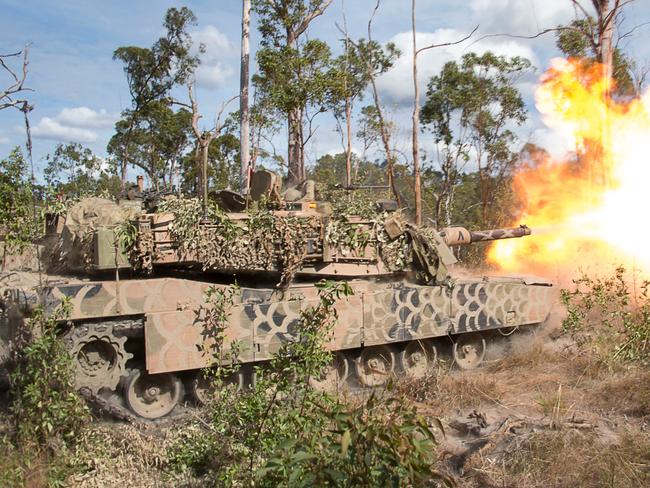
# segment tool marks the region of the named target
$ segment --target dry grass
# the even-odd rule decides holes
[[[496,454],[484,453],[471,461],[472,472],[464,481],[463,486],[535,488],[574,487],[591,488],[604,487],[621,488],[650,486],[650,439],[647,434],[625,432],[620,438],[618,442],[612,445],[605,445],[594,430],[561,429],[533,431],[528,434],[503,440],[505,446],[502,451]]]
[[[420,402],[423,413],[461,422],[468,422],[467,415],[475,410],[484,413],[491,425],[478,438],[455,438],[456,453],[469,443],[488,438],[488,443],[480,451],[469,454],[464,464],[464,473],[459,479],[459,486],[491,488],[592,487],[623,487],[650,486],[650,436],[647,431],[650,408],[650,371],[641,367],[636,368],[605,363],[593,354],[577,354],[560,341],[556,342],[528,336],[514,343],[506,356],[485,366],[481,370],[468,372],[439,370],[422,379],[402,382],[399,386],[411,398]],[[499,430],[489,430],[501,423],[506,426]]]
[[[595,407],[603,410],[608,413],[617,413],[623,415],[635,417],[650,417],[650,371],[632,369],[623,374],[616,374],[604,380],[588,393],[588,402]]]
[[[192,484],[187,480],[181,479],[172,474],[169,468],[169,448],[182,433],[194,428],[189,421],[182,421],[174,425],[166,426],[144,426],[136,427],[125,424],[105,424],[96,426],[81,440],[78,452],[78,462],[81,468],[77,474],[69,478],[68,482],[70,486],[89,488],[134,486],[143,487],[178,486]]]
[[[422,378],[398,381],[398,389],[409,398],[419,403],[422,410],[431,415],[442,416],[464,410],[473,410],[485,405],[499,405],[505,391],[494,376],[484,371],[456,372],[439,369],[433,371]]]

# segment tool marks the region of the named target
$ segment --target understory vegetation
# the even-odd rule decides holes
[[[593,277],[583,274],[580,278],[573,280],[573,290],[563,290],[561,295],[562,303],[567,307],[567,316],[562,325],[564,332],[569,334],[579,348],[590,351],[603,361],[627,361],[638,362],[647,366],[650,360],[650,281],[644,280],[637,286],[637,276],[627,274],[623,266],[615,268],[613,275],[604,277]]]
[[[341,486],[396,486],[429,484],[435,480],[447,481],[436,469],[436,437],[427,420],[419,414],[413,404],[394,394],[372,394],[366,400],[348,402],[331,393],[314,387],[314,380],[322,377],[334,358],[325,348],[336,320],[335,301],[350,294],[352,289],[345,283],[322,282],[317,285],[319,292],[319,303],[301,313],[300,340],[282,344],[268,365],[255,369],[255,383],[243,391],[222,386],[236,366],[220,367],[210,372],[216,394],[208,406],[202,428],[182,437],[172,448],[172,466],[179,471],[188,470],[213,486]],[[212,353],[223,359],[224,348],[235,358],[238,346],[223,342],[228,313],[224,294],[232,294],[232,290],[210,292],[211,307],[206,321],[215,345]]]
[[[47,315],[42,308],[37,308],[27,323],[20,336],[11,366],[8,413],[2,415],[2,436],[0,440],[0,451],[3,459],[0,465],[0,485],[5,486],[59,486],[69,474],[77,469],[75,451],[80,437],[86,428],[90,419],[90,412],[84,401],[76,392],[73,362],[58,332],[58,324],[69,315],[70,305],[68,301],[64,301]]]

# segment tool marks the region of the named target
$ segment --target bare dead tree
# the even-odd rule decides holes
[[[376,82],[376,76],[373,69],[372,60],[365,55],[364,50],[359,48],[359,45],[348,38],[349,43],[357,49],[360,58],[365,66],[365,70],[372,89],[373,100],[377,114],[379,125],[379,130],[387,161],[387,172],[388,184],[399,206],[403,207],[403,202],[396,185],[394,174],[394,168],[395,156],[391,144],[391,137],[387,125],[382,106],[381,100]],[[367,26],[368,44],[372,46],[372,23],[380,5],[381,0],[377,0]],[[337,25],[339,32],[343,30]]]
[[[631,71],[631,75],[633,80],[635,92],[637,97],[641,96],[647,84],[650,73],[650,61],[646,60],[641,64],[636,62],[632,62]]]
[[[197,140],[197,173],[199,175],[203,213],[204,219],[207,214],[208,190],[208,173],[207,169],[208,165],[209,148],[212,141],[219,136],[225,125],[221,120],[225,108],[233,101],[239,97],[237,95],[222,103],[216,117],[214,127],[208,130],[202,130],[199,126],[199,121],[201,117],[194,93],[194,80],[188,84],[188,94],[190,101],[189,107],[192,113],[191,125]],[[178,104],[187,106],[188,105],[177,102]]]
[[[242,24],[241,47],[240,97],[240,157],[241,161],[240,178],[240,192],[243,194],[248,192],[249,158],[250,158],[249,143],[249,67],[250,49],[249,45],[250,29],[250,13],[251,5],[250,0],[242,0]]]
[[[352,184],[351,169],[352,149],[352,145],[351,141],[352,137],[351,121],[352,113],[352,101],[348,89],[348,78],[347,75],[344,79],[344,90],[346,94],[345,101],[346,142],[345,150],[346,156],[346,187],[350,188]],[[349,50],[350,40],[347,25],[347,19],[345,13],[345,6],[343,2],[343,9],[344,43],[346,67],[347,69],[349,66]]]
[[[28,99],[24,98],[27,92],[32,92],[33,90],[25,86],[27,78],[29,61],[28,58],[29,46],[27,45],[20,51],[8,54],[0,54],[0,66],[10,77],[9,85],[0,91],[0,110],[8,108],[15,108],[24,113],[30,112],[33,108]],[[14,69],[9,65],[9,61],[15,58],[22,60],[20,69]]]
[[[412,30],[412,44],[413,52],[412,59],[413,73],[414,97],[412,117],[412,149],[414,184],[415,212],[415,222],[418,226],[422,224],[422,209],[421,184],[418,135],[419,133],[419,114],[420,110],[418,77],[417,64],[417,58],[420,53],[431,49],[459,44],[469,39],[475,33],[479,26],[478,25],[467,35],[461,39],[445,43],[431,44],[418,49],[416,38],[416,0],[412,0],[411,10]]]

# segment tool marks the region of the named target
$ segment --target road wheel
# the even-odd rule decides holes
[[[358,380],[363,386],[372,387],[380,386],[385,384],[395,368],[395,358],[393,352],[386,346],[375,346],[364,348],[361,352],[355,363],[355,369]]]
[[[435,345],[432,351],[426,341],[415,340],[408,342],[404,348],[400,351],[399,356],[401,369],[408,378],[419,378],[424,377],[427,372],[434,363],[436,358],[435,351]],[[433,357],[430,356],[433,351]]]
[[[215,388],[218,387],[216,378],[209,372],[206,373],[204,370],[199,370],[190,383],[190,390],[193,397],[199,405],[207,405],[214,397],[216,392]],[[223,381],[223,385],[232,387],[239,391],[243,389],[245,385],[245,377],[243,367],[225,377]]]
[[[456,337],[453,347],[453,358],[458,367],[465,370],[475,369],[482,363],[486,353],[486,341],[480,333],[476,332],[475,333],[463,334]]]
[[[137,368],[130,373],[125,382],[125,399],[128,406],[135,414],[147,419],[155,419],[163,417],[171,413],[181,400],[183,396],[183,386],[181,380],[174,373],[149,374],[142,368]]]
[[[314,377],[310,378],[310,383],[313,388],[323,391],[333,391],[345,384],[348,378],[350,369],[349,360],[344,354],[339,352],[334,354],[332,362],[323,372],[319,377]]]

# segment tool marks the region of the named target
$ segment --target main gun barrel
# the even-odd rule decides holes
[[[463,227],[448,227],[441,230],[440,233],[448,246],[457,245],[467,245],[477,242],[490,241],[502,239],[517,238],[527,236],[531,234],[531,229],[525,225],[514,228],[497,229],[474,231],[470,231]]]

